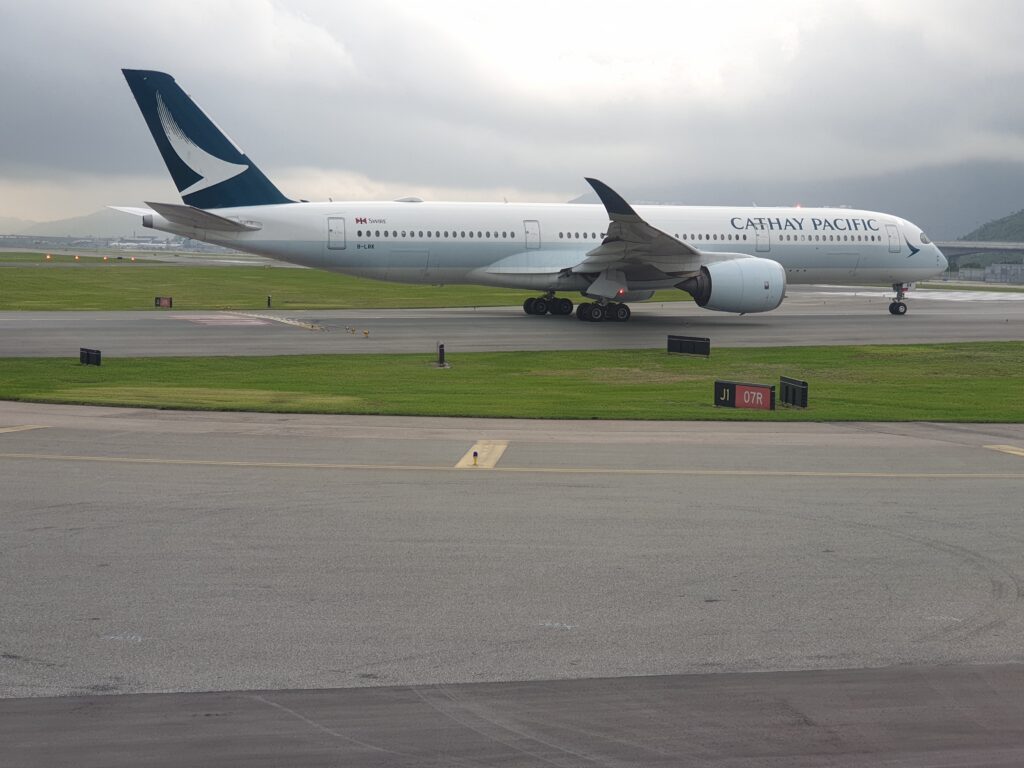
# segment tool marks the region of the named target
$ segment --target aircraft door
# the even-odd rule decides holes
[[[888,235],[888,249],[890,253],[901,253],[901,246],[897,224],[887,224],[886,227]]]
[[[541,245],[540,228],[539,221],[535,220],[524,220],[525,240],[527,250],[534,249],[539,249]]]
[[[346,247],[346,229],[344,217],[328,217],[328,248],[332,250],[344,250]]]
[[[770,252],[771,248],[770,234],[770,230],[756,230],[756,252]]]

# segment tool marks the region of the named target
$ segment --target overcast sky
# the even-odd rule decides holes
[[[91,213],[105,205],[179,200],[120,72],[121,67],[167,70],[287,195],[298,199],[386,199],[414,193],[432,199],[564,201],[587,191],[583,175],[598,176],[633,199],[722,179],[805,180],[866,176],[972,160],[1024,161],[1024,4],[1018,0],[955,2],[928,0],[617,2],[434,0],[427,2],[315,0],[125,0],[0,0],[0,215],[40,220]]]

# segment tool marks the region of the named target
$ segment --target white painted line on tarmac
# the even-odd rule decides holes
[[[46,426],[32,425],[19,425],[21,426],[0,427],[0,433],[12,433],[47,428]]]
[[[1011,445],[986,445],[985,448],[992,450],[1017,456],[1024,457],[1024,448]]]
[[[236,312],[237,316],[269,321],[313,331],[324,331],[324,327],[319,325],[292,318],[282,317],[272,315],[256,313],[246,313]]]
[[[201,315],[167,315],[171,319],[184,320],[198,325],[219,326],[244,326],[267,325],[268,321],[260,318],[247,316],[233,313],[223,313],[225,314]]]
[[[476,442],[455,466],[455,468],[483,468],[494,469],[508,446],[508,441],[496,440],[483,440]]]

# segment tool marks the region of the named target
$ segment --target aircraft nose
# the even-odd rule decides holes
[[[935,247],[937,267],[944,272],[948,269],[949,264],[947,259],[938,247]]]

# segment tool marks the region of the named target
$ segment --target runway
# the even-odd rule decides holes
[[[0,403],[0,616],[0,742],[11,765],[523,765],[1016,765],[1024,763],[1024,655],[1017,640],[1024,629],[1024,425],[547,422],[168,412]],[[407,352],[517,350],[663,347],[666,334],[708,336],[717,347],[1024,339],[1024,294],[918,293],[907,317],[891,318],[883,292],[819,288],[793,291],[779,312],[741,318],[707,312],[691,304],[640,305],[624,325],[524,316],[519,308],[279,312],[0,313],[0,356],[76,355],[79,346],[99,347],[108,356]]]
[[[636,764],[793,765],[867,765],[898,758],[902,765],[1019,764],[1024,758],[1019,691],[1024,623],[1024,425],[551,422],[196,413],[0,403],[0,472],[3,476],[0,615],[0,742],[18,745],[16,765],[183,763],[618,765]],[[465,455],[482,445],[502,446],[491,466],[465,467]],[[160,742],[177,746],[158,758]]]
[[[0,312],[0,356],[77,356],[79,347],[98,348],[106,357],[382,353],[433,353],[440,342],[449,353],[484,351],[522,351],[627,348],[664,348],[668,334],[710,337],[713,347],[927,343],[1024,339],[1024,294],[925,290],[915,291],[908,316],[894,317],[888,314],[889,295],[881,290],[797,286],[778,310],[765,314],[738,316],[706,311],[692,303],[636,304],[629,323],[587,323],[568,317],[527,317],[519,307],[404,310],[256,311],[236,312],[157,310],[133,312]]]

